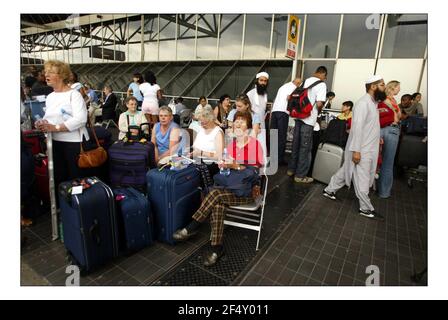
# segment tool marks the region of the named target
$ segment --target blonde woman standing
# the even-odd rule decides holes
[[[386,88],[386,93],[387,97],[384,102],[388,107],[394,111],[394,122],[388,126],[381,128],[381,139],[383,140],[382,155],[382,163],[378,183],[378,196],[381,198],[390,198],[393,181],[393,168],[395,156],[399,140],[400,132],[400,124],[401,112],[397,102],[396,103],[395,97],[400,91],[400,82],[394,80],[387,83]]]
[[[80,144],[85,136],[87,141],[89,138],[85,125],[87,121],[87,110],[85,102],[80,92],[71,88],[69,84],[72,74],[69,65],[63,62],[55,60],[49,60],[44,64],[45,76],[47,84],[55,90],[48,96],[46,102],[46,111],[43,120],[36,122],[36,128],[44,132],[53,132],[54,175],[56,189],[60,182],[77,178],[83,176],[83,170],[78,167],[77,160],[80,153]]]

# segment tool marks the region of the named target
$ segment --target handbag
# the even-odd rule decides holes
[[[239,171],[235,170],[231,170],[228,176],[223,175],[219,173],[213,177],[215,183],[214,188],[222,188],[230,191],[238,197],[252,197],[253,186],[259,183],[260,178],[258,173],[258,169],[253,167],[247,166],[246,169]]]
[[[83,146],[81,141],[80,146],[80,152],[78,160],[78,166],[81,168],[93,168],[98,167],[105,163],[107,159],[107,152],[100,144],[95,131],[90,123],[90,119],[89,121],[90,127],[92,128],[92,132],[96,141],[97,148],[88,151],[84,151]]]

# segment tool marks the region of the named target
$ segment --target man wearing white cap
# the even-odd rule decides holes
[[[266,72],[261,72],[256,75],[255,86],[252,90],[246,93],[251,103],[252,109],[255,114],[257,114],[261,122],[260,127],[261,131],[258,135],[257,138],[261,144],[265,155],[267,154],[266,142],[265,121],[267,100],[268,98],[267,93],[267,89],[269,78],[269,74]]]
[[[375,75],[368,79],[365,84],[367,93],[355,103],[353,110],[352,123],[345,151],[345,157],[344,164],[332,178],[329,184],[323,191],[323,196],[336,201],[336,192],[345,185],[350,187],[352,179],[354,186],[355,192],[360,204],[359,214],[369,218],[383,221],[385,218],[375,211],[369,197],[369,190],[373,183],[377,165],[380,137],[380,133],[379,114],[377,108],[378,102],[382,101],[386,98],[384,81],[381,76]]]

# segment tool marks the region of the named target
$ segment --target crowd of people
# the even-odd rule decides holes
[[[278,152],[276,156],[280,165],[287,165],[287,175],[294,178],[294,182],[307,184],[313,182],[313,178],[308,176],[312,160],[313,132],[319,129],[319,115],[323,109],[331,109],[335,93],[327,91],[326,79],[328,72],[325,66],[319,66],[311,77],[303,80],[298,78],[281,86],[278,90],[272,107],[270,125],[266,127],[269,75],[266,71],[255,74],[254,85],[247,93],[236,96],[233,108],[229,94],[223,94],[214,108],[209,104],[205,96],[200,97],[190,127],[196,132],[191,151],[186,144],[186,138],[174,117],[173,108],[168,106],[163,97],[163,93],[153,72],[149,71],[144,74],[133,73],[133,81],[129,86],[125,103],[127,110],[119,115],[118,125],[119,131],[118,139],[124,139],[128,133],[138,135],[134,128],[144,123],[149,123],[146,133],[150,135],[155,148],[155,157],[157,162],[187,150],[190,157],[203,159],[212,175],[224,168],[244,170],[248,167],[259,168],[266,164],[265,159],[268,153],[266,142],[266,129],[278,129]],[[355,103],[348,101],[343,102],[338,118],[347,122],[348,138],[343,165],[323,191],[325,197],[335,200],[337,191],[345,185],[350,186],[352,182],[360,204],[359,213],[365,217],[383,220],[382,215],[375,211],[369,198],[369,192],[375,177],[380,144],[382,144],[382,165],[379,173],[378,193],[381,198],[390,198],[393,181],[393,164],[400,132],[400,121],[411,115],[423,115],[420,93],[402,95],[400,104],[393,98],[400,93],[400,83],[396,80],[385,83],[383,78],[377,75],[368,79],[365,84],[366,94]],[[34,123],[37,130],[53,133],[54,176],[56,184],[83,176],[82,169],[78,168],[77,160],[80,153],[80,143],[90,138],[86,128],[87,123],[94,124],[96,117],[101,115],[104,119],[116,118],[117,99],[110,85],[104,85],[102,99],[98,98],[90,84],[81,84],[76,73],[72,72],[68,64],[52,60],[45,62],[43,70],[32,69],[30,75],[25,78],[23,90],[24,99],[42,94],[46,96],[46,109],[44,118]],[[178,241],[187,240],[196,233],[200,224],[210,216],[211,230],[211,250],[205,261],[206,267],[215,264],[223,254],[223,231],[225,206],[251,203],[257,194],[247,197],[239,197],[225,189],[215,189],[205,197],[200,208],[192,216],[192,222],[174,233],[173,238]],[[293,91],[301,85],[308,89],[308,98],[313,107],[310,115],[302,119],[295,119],[292,153],[288,162],[285,156],[286,138],[289,123],[288,100]],[[381,129],[378,108],[385,106],[393,115],[393,120]],[[174,105],[177,114],[187,109],[179,97]],[[259,184],[254,184],[254,190],[259,189]]]

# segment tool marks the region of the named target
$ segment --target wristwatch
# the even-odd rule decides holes
[[[59,124],[55,125],[56,132],[57,131],[61,130],[60,129],[60,125]]]

